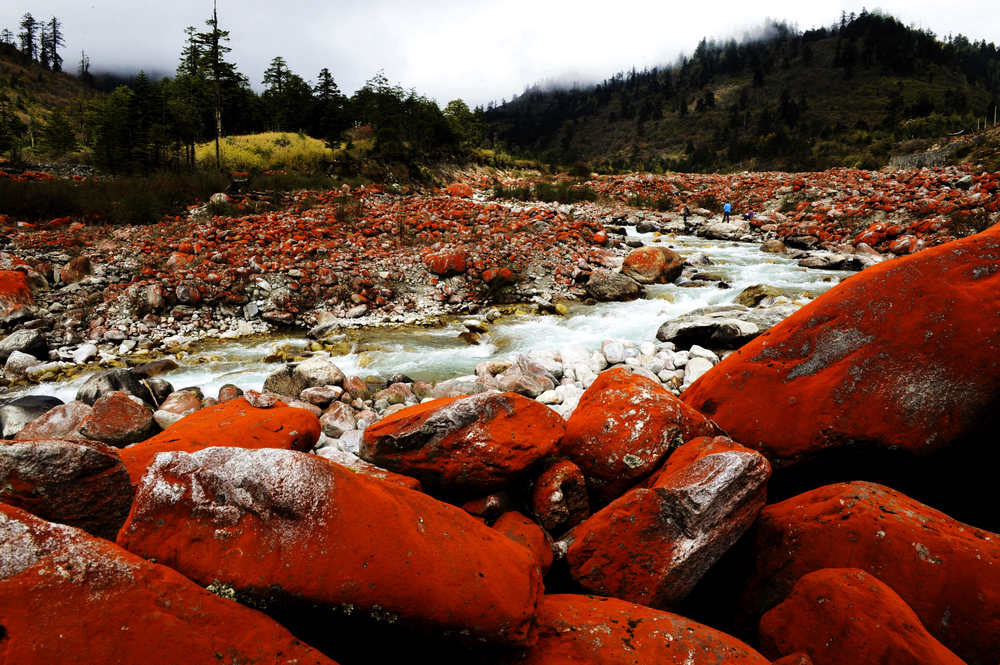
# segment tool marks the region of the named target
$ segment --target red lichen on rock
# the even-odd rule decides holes
[[[56,663],[188,663],[200,665],[229,662],[287,665],[337,665],[332,661],[293,637],[290,632],[263,614],[235,602],[217,597],[166,566],[152,564],[105,540],[95,538],[78,529],[47,523],[17,508],[0,504],[0,624],[4,628],[0,644],[6,665],[48,665]]]
[[[173,567],[205,585],[216,579],[241,591],[268,598],[275,594],[329,607],[350,606],[359,611],[397,620],[405,626],[466,636],[475,640],[517,644],[526,643],[542,585],[535,558],[527,549],[475,520],[463,511],[428,496],[365,477],[315,455],[293,451],[210,448],[192,454],[177,452],[159,455],[140,486],[132,512],[119,535],[118,542],[131,551]]]
[[[598,491],[604,500],[610,500],[652,473],[674,449],[694,437],[717,434],[715,426],[702,415],[685,404],[662,386],[628,368],[614,368],[600,374],[585,392],[567,424],[566,434],[558,450],[572,459],[583,471],[591,488]]]
[[[120,455],[128,470],[133,485],[137,484],[148,467],[158,453],[170,451],[193,452],[207,447],[230,446],[245,448],[275,448],[299,450],[310,450],[319,438],[320,428],[318,419],[310,411],[286,406],[280,402],[268,409],[255,409],[243,397],[200,410],[180,420],[163,432],[147,440],[120,450]]]
[[[719,363],[684,392],[684,402],[712,418],[735,439],[760,450],[778,464],[791,463],[824,448],[863,443],[925,455],[977,431],[1000,407],[1000,320],[1000,224],[987,232],[866,269],[823,295]]]
[[[993,665],[1000,650],[1000,536],[971,527],[886,487],[866,482],[855,482],[825,486],[763,509],[757,523],[754,549],[757,565],[743,600],[752,620],[788,596],[794,584],[806,574],[824,568],[851,567],[867,571],[892,588],[914,611],[931,634],[971,665]]]
[[[887,585],[862,570],[829,568],[816,571],[802,577],[785,600],[762,617],[760,624],[760,636],[763,653],[775,656],[797,651],[806,651],[815,665],[841,665],[845,663],[878,663],[882,665],[965,665],[963,661],[930,635],[912,609]]]
[[[665,247],[659,246],[644,246],[636,249],[629,253],[623,261],[621,272],[642,284],[663,284],[672,282],[680,276],[683,269],[684,260],[675,252]]]
[[[402,409],[367,428],[360,449],[361,457],[387,469],[416,477],[429,489],[483,494],[503,486],[524,473],[540,460],[552,452],[565,431],[565,423],[559,415],[544,405],[514,393],[484,393],[462,398],[444,398]]]

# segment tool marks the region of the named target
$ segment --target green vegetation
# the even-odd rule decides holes
[[[333,159],[334,153],[323,141],[309,137],[301,133],[293,134],[278,132],[269,132],[257,134],[225,137],[221,143],[222,162],[231,170],[246,171],[289,170],[308,173],[321,172],[325,164]],[[215,163],[215,143],[209,142],[196,146],[195,159],[198,166],[207,169],[213,168]]]
[[[650,170],[712,171],[738,169],[810,170],[842,165],[878,168],[900,151],[900,143],[917,139],[932,140],[957,131],[976,128],[976,117],[991,116],[1000,96],[1000,52],[994,44],[974,43],[959,35],[940,42],[930,33],[907,27],[891,17],[863,11],[859,16],[844,15],[839,25],[800,33],[779,22],[765,27],[766,38],[739,43],[702,41],[692,56],[672,67],[620,73],[597,85],[566,90],[529,90],[505,105],[487,108],[488,134],[512,153],[566,166],[582,160],[600,171]]]
[[[569,204],[585,201],[597,201],[598,195],[593,189],[579,181],[560,181],[556,182],[536,181],[529,184],[517,185],[506,187],[497,181],[493,186],[493,198],[500,199],[531,201],[556,202]]]

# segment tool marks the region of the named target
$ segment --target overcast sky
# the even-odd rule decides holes
[[[381,68],[391,81],[436,99],[442,106],[455,97],[474,105],[513,97],[529,85],[550,80],[597,81],[620,70],[672,63],[680,53],[690,53],[702,37],[725,39],[758,27],[768,18],[785,20],[802,29],[833,24],[843,11],[860,11],[863,5],[823,0],[782,0],[777,2],[713,1],[678,3],[660,0],[330,0],[321,3],[294,0],[219,0],[220,27],[231,31],[231,57],[259,91],[264,70],[273,56],[282,55],[294,72],[313,82],[320,68],[329,67],[341,89],[349,95]],[[92,71],[145,69],[173,75],[187,25],[202,26],[211,13],[212,0],[171,0],[163,3],[126,0],[5,0],[0,3],[0,25],[17,33],[21,15],[30,11],[37,20],[57,16],[64,23],[66,69],[75,71],[82,49],[90,56]],[[975,40],[1000,41],[1000,14],[994,1],[957,1],[893,0],[875,5],[905,22],[934,31],[939,37],[960,32]]]

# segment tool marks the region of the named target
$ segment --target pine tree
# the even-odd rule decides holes
[[[224,31],[219,28],[217,13],[217,6],[213,5],[213,16],[205,22],[210,28],[209,32],[197,33],[197,37],[202,51],[205,64],[207,77],[213,83],[215,111],[215,129],[216,167],[221,170],[221,148],[220,144],[222,132],[222,80],[224,76],[232,73],[233,66],[225,62],[224,57],[232,49],[224,44],[229,41],[229,31]]]
[[[13,33],[9,29],[5,28],[0,32],[0,43],[8,45],[15,45],[15,38]]]
[[[65,41],[59,20],[53,16],[49,21],[47,25],[47,35],[49,56],[52,70],[58,72],[62,71],[63,58],[59,55],[58,51],[60,47],[65,46]]]
[[[19,36],[21,45],[21,51],[32,60],[36,60],[38,53],[36,37],[39,26],[33,17],[30,13],[26,13],[22,18],[20,25],[22,31]]]
[[[39,45],[39,64],[47,69],[51,69],[51,64],[52,60],[51,56],[49,38],[47,27],[43,25],[40,30]]]

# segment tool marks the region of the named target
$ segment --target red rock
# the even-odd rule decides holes
[[[92,270],[89,258],[85,256],[77,256],[64,265],[60,272],[60,278],[63,283],[68,284],[75,283],[90,275]]]
[[[300,450],[310,450],[319,438],[320,430],[318,419],[308,411],[288,407],[279,401],[274,407],[266,409],[253,408],[244,398],[237,398],[196,412],[175,423],[167,430],[141,443],[122,449],[119,453],[128,470],[133,485],[137,485],[143,474],[158,453],[169,451],[193,452],[204,448],[218,446],[234,446],[244,448],[274,448]]]
[[[773,661],[771,665],[814,665],[814,664],[807,654],[801,652],[797,652]]]
[[[713,419],[736,440],[760,450],[778,465],[790,464],[823,449],[861,443],[925,455],[976,433],[1000,409],[1000,318],[994,314],[1000,309],[1000,225],[982,234],[871,267],[843,282],[719,363],[684,392],[684,402]]]
[[[863,481],[825,486],[763,509],[756,527],[755,545],[756,567],[744,595],[744,607],[757,617],[789,595],[794,584],[804,575],[823,568],[854,567],[870,573],[892,588],[914,611],[931,634],[971,665],[993,665],[1000,650],[1000,536],[962,523],[886,487]]]
[[[200,395],[200,391],[192,390],[180,390],[172,393],[160,404],[159,410],[181,415],[186,416],[202,408],[202,399]]]
[[[356,473],[415,491],[422,491],[422,487],[419,481],[414,478],[386,470],[362,460],[355,455],[340,449],[335,445],[327,445],[317,451],[317,455],[352,470]]]
[[[593,234],[592,239],[593,243],[603,245],[608,242],[608,234],[604,231],[599,231]]]
[[[366,400],[371,398],[371,392],[366,383],[360,378],[356,376],[349,376],[344,381],[344,390],[349,394],[352,399],[357,399]]]
[[[25,273],[20,271],[0,270],[0,320],[23,308],[28,307],[34,304],[33,296]]]
[[[774,656],[796,651],[806,651],[815,665],[840,665],[851,662],[891,665],[965,665],[963,661],[929,634],[911,608],[888,586],[862,570],[829,568],[816,571],[802,577],[785,600],[762,617],[760,625],[760,636],[763,652]]]
[[[550,533],[559,534],[583,521],[589,516],[590,512],[586,481],[582,472],[578,466],[569,460],[559,460],[550,465],[535,481],[532,496],[532,507],[535,515],[543,527]]]
[[[610,500],[652,473],[674,449],[694,437],[716,434],[716,429],[712,423],[657,383],[626,368],[615,368],[601,373],[585,392],[567,424],[566,434],[558,450],[572,459],[584,473],[589,486],[598,492],[604,500]]]
[[[362,458],[393,471],[416,477],[429,489],[477,493],[483,493],[500,488],[527,471],[534,464],[552,452],[565,430],[565,422],[554,412],[542,404],[513,393],[484,393],[462,398],[444,398],[402,409],[367,428],[359,451]]]
[[[465,272],[467,268],[467,253],[463,250],[446,250],[428,255],[425,260],[428,270],[436,275],[445,276],[460,274]]]
[[[392,617],[401,624],[433,632],[460,633],[474,640],[518,644],[526,643],[541,589],[540,575],[530,552],[456,508],[428,496],[364,477],[317,456],[293,451],[214,448],[192,453],[175,452],[158,456],[140,486],[132,512],[119,534],[119,543],[131,551],[170,566],[204,585],[216,580],[252,595],[290,597],[329,608],[349,604],[357,611]],[[315,565],[325,560],[336,565]]]
[[[132,493],[127,472],[114,449],[101,443],[87,441],[34,440],[30,441],[0,441],[0,502],[20,507],[41,518],[81,528],[96,536],[113,539],[128,513],[132,502]]]
[[[92,407],[83,402],[73,401],[55,407],[33,420],[14,436],[14,440],[53,439],[86,439],[78,430],[84,421],[92,412]]]
[[[454,183],[447,186],[446,191],[449,195],[457,197],[464,197],[469,198],[475,193],[472,187],[466,184],[460,183]]]
[[[553,561],[553,553],[551,539],[539,525],[529,518],[516,511],[509,511],[500,516],[493,524],[493,528],[527,549],[532,555],[539,568],[542,578],[546,575]]]
[[[677,615],[610,598],[572,595],[546,595],[540,604],[537,618],[538,640],[534,646],[508,661],[525,665],[631,665],[637,664],[678,665],[768,665],[769,661],[744,643],[719,631]]]
[[[659,608],[673,607],[690,592],[708,569],[727,551],[752,524],[763,505],[770,468],[764,457],[723,437],[699,437],[682,446],[669,458],[648,489],[639,488],[631,490],[579,525],[570,533],[567,560],[571,577],[586,590],[602,595],[608,595]]]
[[[646,246],[632,250],[624,260],[621,271],[638,282],[644,284],[650,284],[657,283],[662,284],[674,282],[682,273],[684,260],[677,253],[665,247],[659,246]]]
[[[148,407],[120,391],[114,391],[104,395],[95,401],[91,412],[83,421],[79,429],[80,433],[87,438],[120,447],[146,440],[158,431],[152,412]]]
[[[118,665],[138,663],[186,663],[208,665],[222,662],[333,665],[332,661],[294,638],[288,631],[264,615],[235,602],[218,597],[165,566],[149,563],[113,544],[72,528],[48,523],[18,509],[0,504],[0,538],[4,551],[0,568],[0,623],[4,628],[3,646],[4,664],[17,665],[64,663],[103,663]]]

